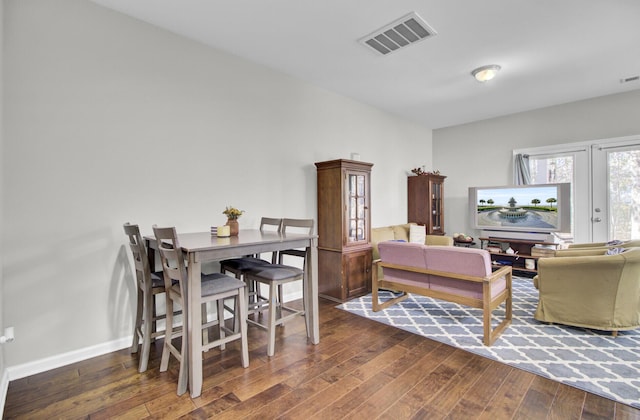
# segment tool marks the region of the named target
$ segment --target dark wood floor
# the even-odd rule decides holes
[[[199,397],[176,396],[176,360],[172,359],[168,373],[158,373],[161,340],[153,347],[149,370],[141,375],[137,371],[137,355],[123,350],[9,383],[4,418],[52,419],[101,418],[250,418],[327,419],[356,418],[371,420],[375,418],[458,419],[640,419],[639,410],[558,383],[334,308],[335,304],[321,299],[321,343],[315,346],[307,344],[303,320],[297,320],[279,329],[275,357],[266,357],[266,333],[256,328],[249,327],[250,365],[246,370],[240,367],[238,347],[234,342],[222,353],[215,349],[205,354],[203,394]]]

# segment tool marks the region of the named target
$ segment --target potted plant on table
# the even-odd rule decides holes
[[[231,206],[227,206],[225,210],[221,212],[227,216],[227,221],[226,225],[230,226],[230,236],[237,236],[239,231],[239,227],[238,218],[245,212],[243,211]]]

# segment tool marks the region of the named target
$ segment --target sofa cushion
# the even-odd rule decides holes
[[[479,282],[476,283],[463,280],[435,276],[431,276],[430,281],[430,289],[436,291],[453,294],[459,296],[463,296],[476,299],[482,299],[483,295],[483,285]],[[506,287],[506,279],[503,277],[493,282],[491,290],[491,297],[492,299],[498,296]]]
[[[435,270],[480,277],[489,276],[492,272],[490,255],[488,251],[475,248],[471,248],[440,246],[425,246],[426,264],[426,268]]]
[[[386,241],[379,244],[380,255],[383,262],[387,262],[391,261],[395,264],[420,268],[424,268],[426,263],[423,250],[425,246],[422,244],[416,244],[405,242],[399,242],[395,241]],[[423,287],[427,287],[428,279],[428,275],[420,273],[416,273],[389,268],[383,268],[384,279],[386,280],[417,285]]]
[[[479,277],[484,277],[492,274],[491,265],[491,261],[489,253],[485,250],[470,248],[456,248],[445,246],[426,246],[424,250],[426,258],[426,268],[433,270]],[[483,291],[483,285],[480,281],[476,283],[467,281],[432,275],[430,279],[430,289],[478,299],[482,299]],[[506,280],[503,278],[492,286],[492,298],[498,295],[506,286]]]
[[[371,240],[373,248],[372,253],[373,262],[381,257],[380,256],[378,248],[378,244],[381,242],[395,239],[394,229],[391,226],[387,227],[373,228],[371,231]]]
[[[409,240],[409,228],[410,224],[403,224],[401,225],[397,225],[391,226],[394,232],[394,239],[399,239],[404,240],[408,242]]]
[[[426,235],[425,245],[432,246],[453,246],[454,244],[453,238],[449,236],[431,235]]]

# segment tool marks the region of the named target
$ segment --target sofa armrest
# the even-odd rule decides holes
[[[555,251],[555,257],[568,257],[591,256],[598,256],[605,255],[610,248],[604,247],[588,247],[586,248],[574,248],[560,249]]]
[[[568,244],[568,249],[575,248],[588,248],[601,247],[605,247],[607,246],[606,242],[599,242],[595,243],[574,243]]]

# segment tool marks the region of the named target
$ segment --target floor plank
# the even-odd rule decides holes
[[[513,368],[509,373],[493,397],[486,406],[479,418],[482,420],[489,420],[503,418],[511,418],[519,407],[534,378],[532,375],[525,371]]]

